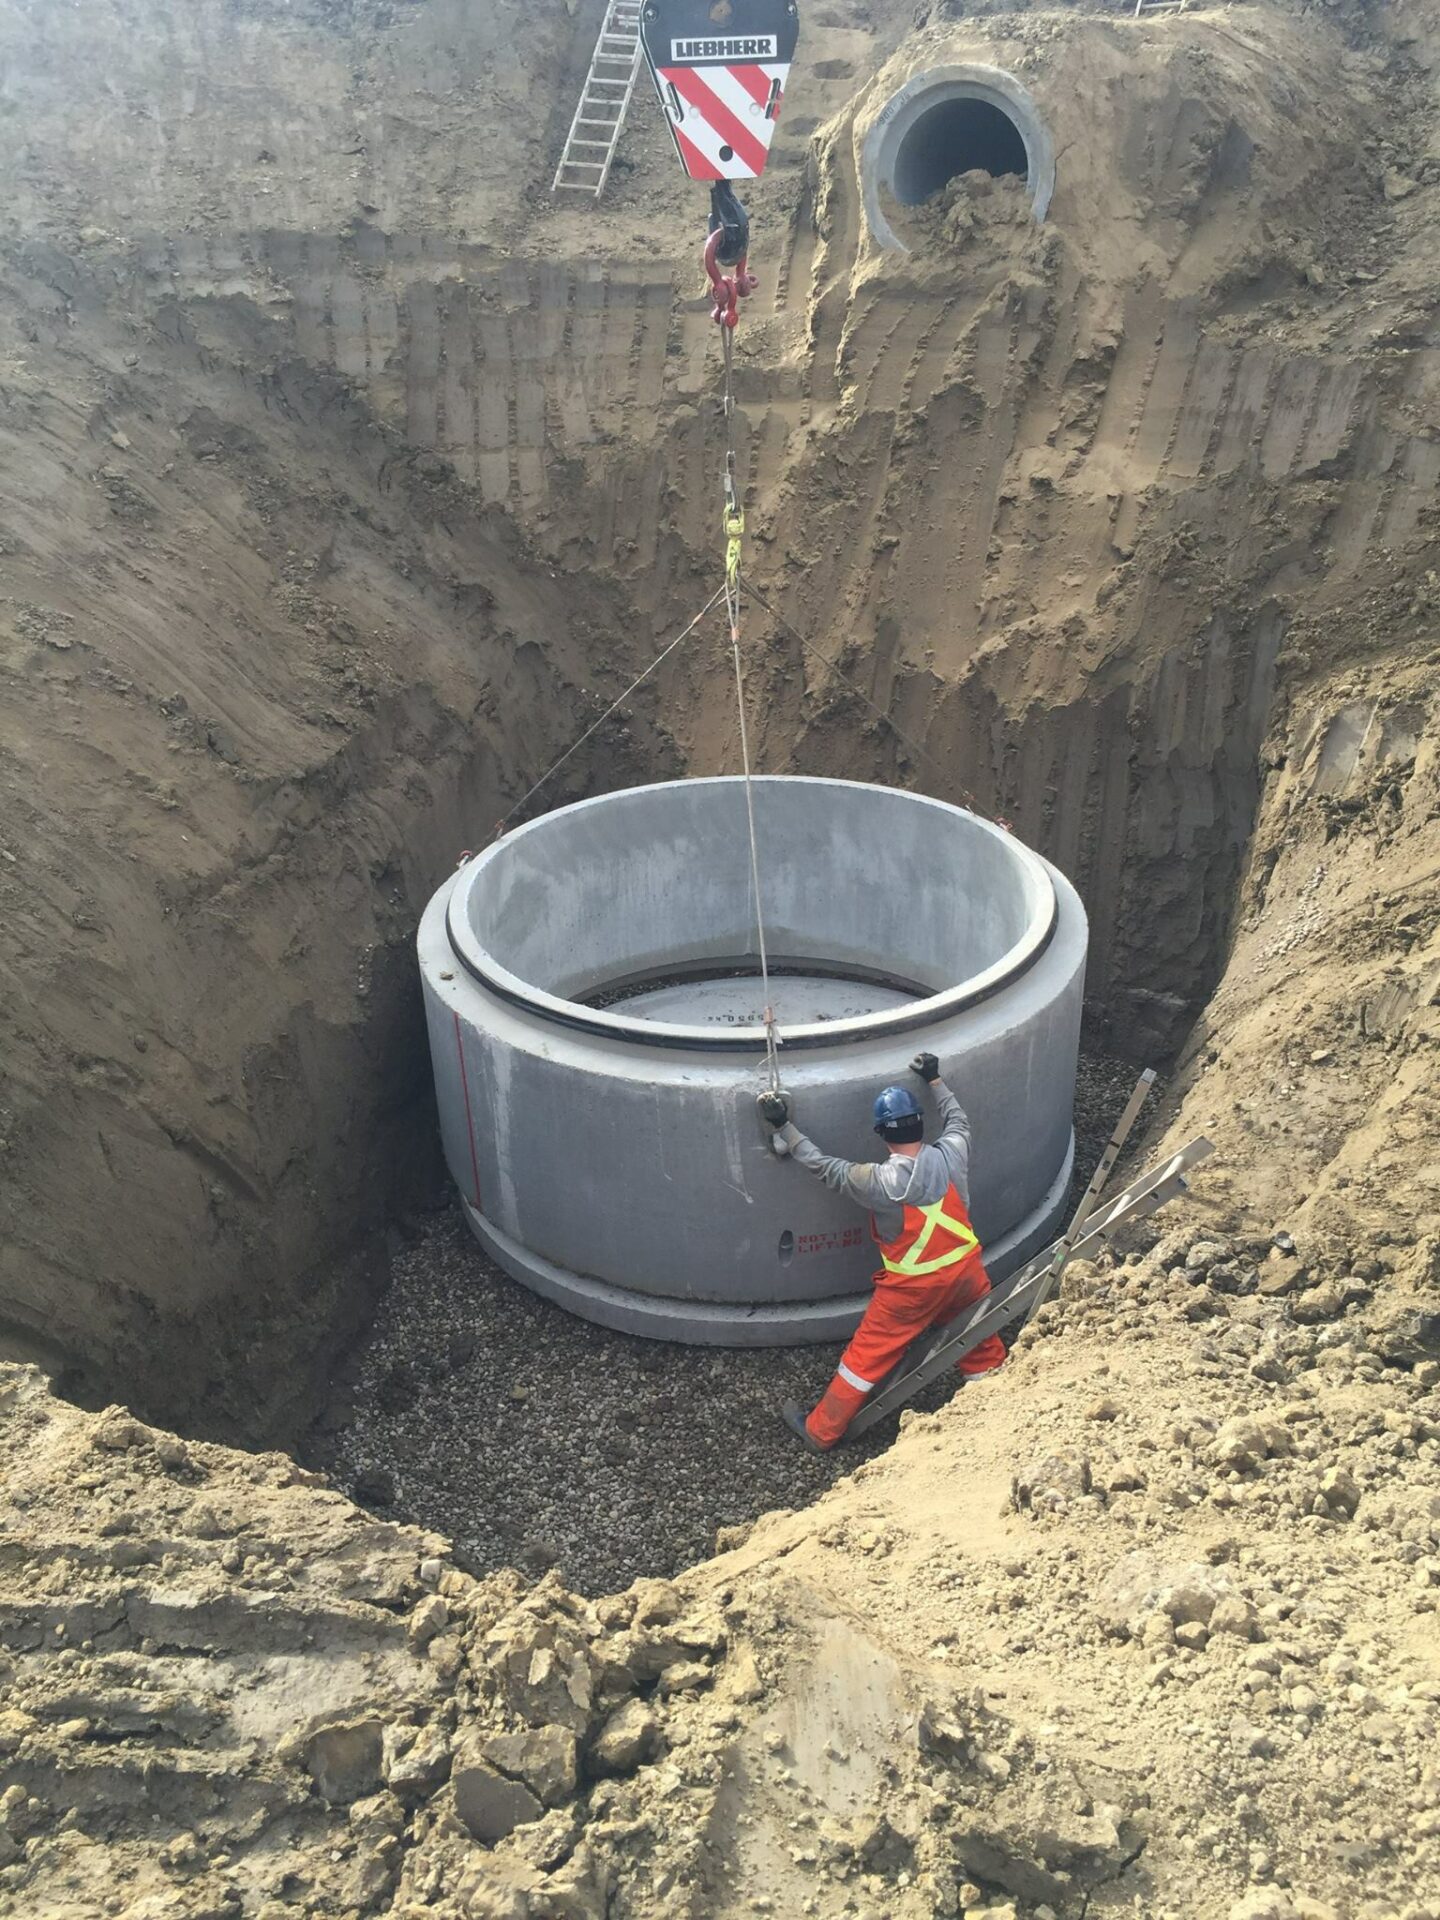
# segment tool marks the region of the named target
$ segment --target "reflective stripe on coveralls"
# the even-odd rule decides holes
[[[953,1183],[940,1201],[923,1207],[906,1206],[904,1230],[892,1241],[882,1242],[872,1226],[885,1269],[875,1276],[875,1292],[860,1325],[844,1353],[828,1389],[805,1423],[810,1436],[824,1448],[837,1443],[873,1387],[897,1364],[912,1341],[929,1328],[946,1325],[991,1290],[966,1209]],[[992,1334],[957,1362],[957,1371],[970,1378],[1002,1365],[1007,1353],[998,1336]],[[938,1237],[946,1243],[942,1252],[932,1252]]]
[[[836,1444],[872,1390],[899,1361],[912,1341],[928,1328],[944,1326],[990,1292],[989,1281],[982,1266],[972,1261],[960,1275],[901,1289],[881,1283],[826,1392],[805,1423],[811,1438],[825,1449]],[[1007,1354],[998,1335],[990,1335],[957,1363],[957,1371],[968,1378],[992,1371],[1002,1364]]]
[[[883,1264],[888,1274],[903,1278],[926,1276],[957,1266],[978,1249],[980,1244],[953,1183],[939,1201],[923,1206],[905,1205],[903,1231],[891,1242],[880,1241],[872,1222],[872,1235],[880,1247]],[[938,1238],[946,1243],[936,1252],[930,1251]]]

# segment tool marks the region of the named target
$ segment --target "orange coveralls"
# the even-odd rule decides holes
[[[893,1154],[885,1163],[849,1162],[824,1155],[789,1122],[776,1137],[794,1159],[871,1211],[871,1230],[883,1257],[872,1300],[826,1392],[805,1423],[813,1441],[826,1448],[837,1443],[867,1396],[901,1358],[907,1346],[929,1327],[946,1325],[991,1290],[968,1212],[969,1125],[957,1099],[941,1080],[933,1083],[944,1125],[940,1139],[914,1157]],[[957,1370],[969,1377],[996,1369],[1007,1357],[1002,1341],[992,1334],[959,1360]]]

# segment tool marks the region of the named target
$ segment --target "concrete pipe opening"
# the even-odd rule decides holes
[[[1034,217],[1043,221],[1053,192],[1055,172],[1052,140],[1032,98],[1018,80],[998,69],[967,66],[932,69],[914,77],[888,101],[865,139],[861,160],[862,188],[868,224],[878,244],[895,251],[910,251],[905,237],[885,210],[887,200],[900,210],[923,205],[957,177],[975,170],[997,179],[1023,177]]]
[[[864,1308],[873,1258],[859,1211],[771,1153],[756,1107],[764,1038],[743,781],[708,778],[621,791],[556,811],[502,839],[445,883],[425,912],[419,944],[444,1149],[473,1230],[505,1269],[538,1292],[601,1324],[656,1337],[730,1345],[786,1344],[843,1335]],[[1001,1274],[1046,1240],[1062,1213],[1072,1160],[1071,1120],[1086,942],[1085,912],[1064,877],[1002,830],[957,807],[892,789],[819,779],[760,778],[753,789],[774,1007],[784,1036],[783,1076],[802,1126],[832,1152],[878,1158],[868,1119],[872,1099],[921,1047],[938,1053],[975,1127],[972,1210],[993,1272]]]
[[[894,163],[894,194],[902,205],[911,206],[925,202],[957,176],[970,171],[982,171],[992,177],[1027,174],[1028,162],[1024,141],[1013,119],[989,100],[944,96],[912,122],[899,144]]]

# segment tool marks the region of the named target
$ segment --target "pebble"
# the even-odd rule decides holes
[[[1108,1475],[1108,1489],[1113,1492],[1123,1492],[1144,1490],[1148,1482],[1144,1472],[1133,1459],[1125,1459],[1116,1463]]]
[[[1206,1272],[1216,1264],[1229,1258],[1231,1250],[1226,1243],[1216,1240],[1203,1240],[1193,1243],[1186,1254],[1185,1267],[1192,1272]]]
[[[124,1408],[116,1406],[105,1410],[91,1435],[91,1446],[97,1450],[124,1451],[141,1445],[147,1436],[147,1429]]]
[[[594,1770],[602,1774],[623,1775],[632,1771],[653,1753],[660,1734],[660,1721],[651,1707],[641,1700],[633,1698],[619,1707],[609,1718],[592,1744],[589,1761]]]
[[[1212,1634],[1227,1634],[1246,1641],[1253,1639],[1257,1622],[1256,1610],[1248,1600],[1234,1594],[1223,1596],[1217,1603],[1210,1617],[1209,1630]]]
[[[437,1594],[431,1594],[417,1605],[411,1613],[407,1628],[407,1636],[411,1645],[417,1649],[424,1649],[449,1623],[449,1610],[445,1600]]]
[[[1319,1496],[1327,1510],[1353,1517],[1357,1511],[1362,1498],[1361,1489],[1351,1474],[1343,1467],[1331,1467],[1322,1476],[1319,1488]]]
[[[1302,1324],[1319,1324],[1339,1318],[1350,1304],[1367,1299],[1369,1290],[1357,1281],[1348,1279],[1340,1281],[1324,1283],[1296,1296],[1290,1307],[1291,1317]]]

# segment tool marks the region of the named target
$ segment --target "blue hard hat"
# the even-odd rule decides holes
[[[873,1108],[873,1117],[876,1130],[886,1130],[895,1123],[913,1120],[922,1117],[922,1109],[916,1097],[909,1089],[898,1086],[890,1086],[883,1090],[875,1100]]]

